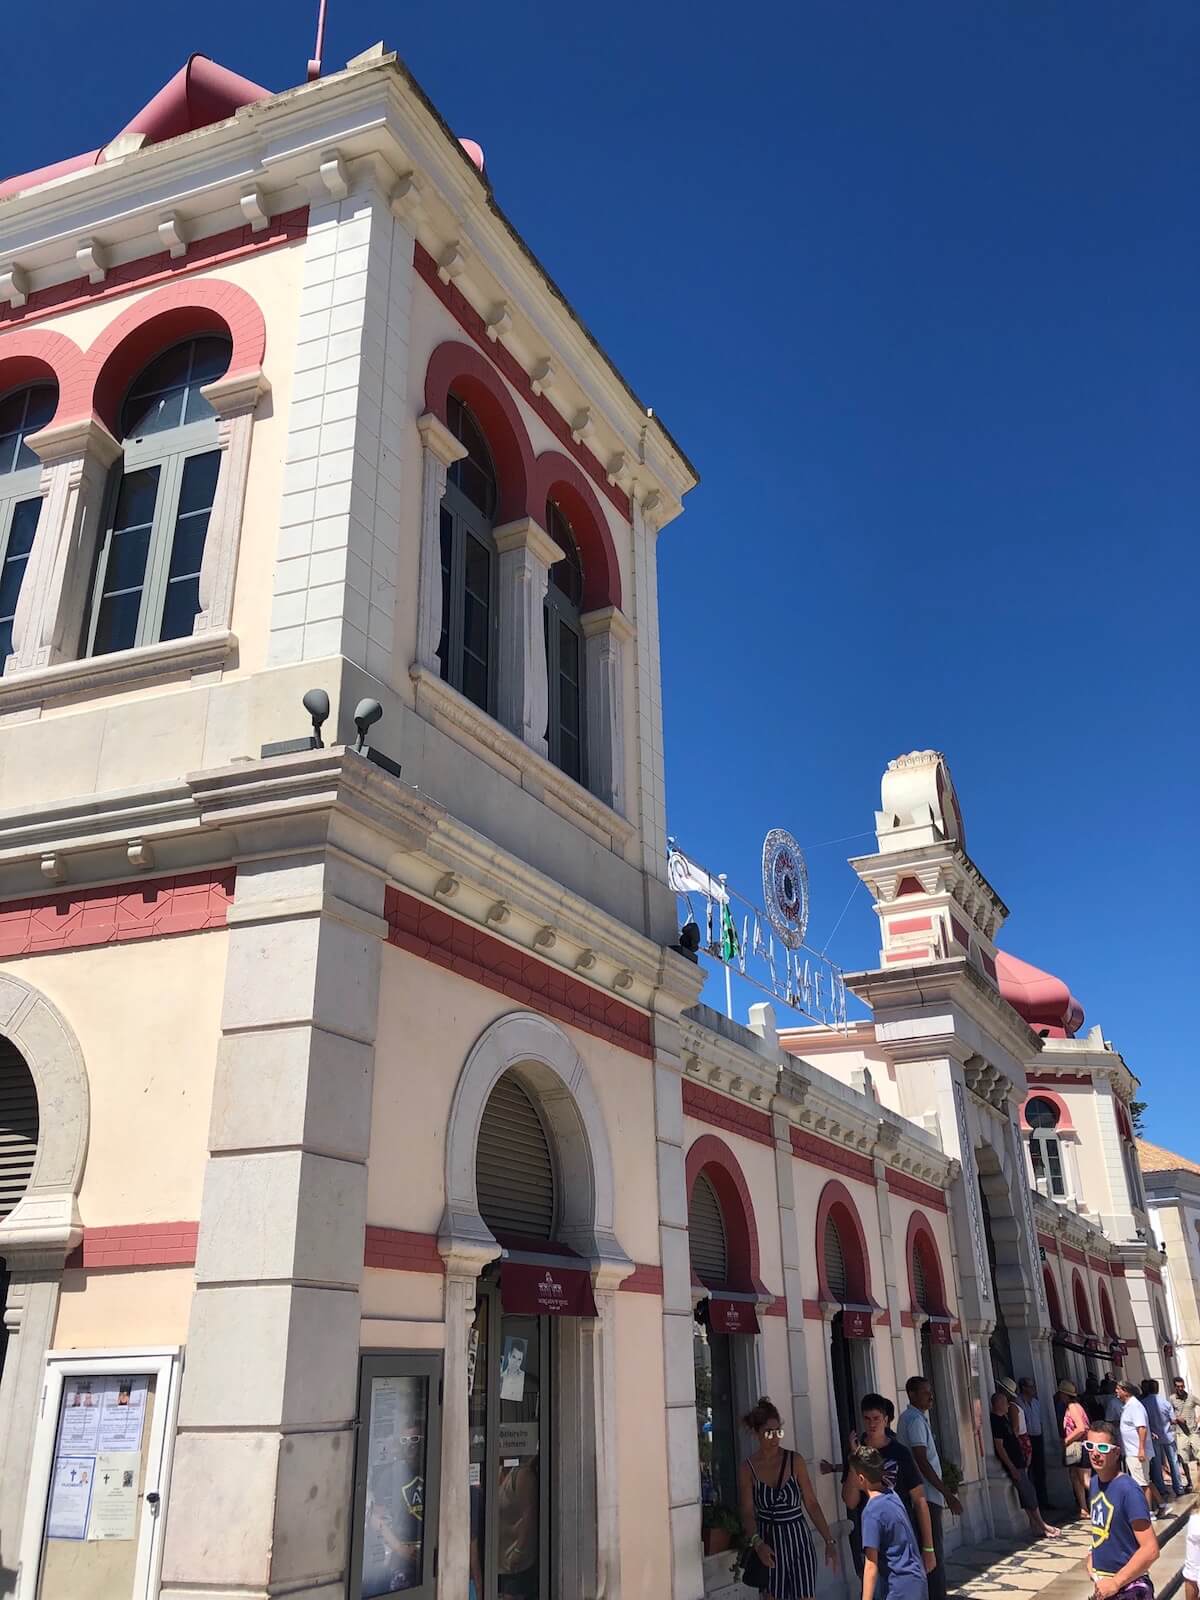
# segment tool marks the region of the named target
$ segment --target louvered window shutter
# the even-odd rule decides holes
[[[22,1055],[10,1041],[0,1036],[0,1219],[7,1217],[23,1197],[32,1176],[38,1146],[39,1116],[36,1090],[33,1079]]]
[[[913,1285],[917,1308],[923,1310],[928,1309],[928,1289],[923,1258],[920,1249],[914,1249],[912,1264]]]
[[[539,1113],[528,1093],[510,1072],[500,1079],[487,1103],[481,1123],[476,1160],[479,1211],[490,1230],[503,1242],[506,1235],[547,1242],[554,1237],[556,1218],[556,1189],[554,1163],[547,1134]]]
[[[823,1248],[826,1280],[832,1300],[844,1302],[847,1297],[847,1284],[846,1267],[841,1238],[834,1218],[830,1215],[825,1221]]]
[[[702,1283],[710,1287],[724,1287],[728,1280],[728,1264],[726,1234],[719,1199],[710,1181],[702,1173],[697,1178],[692,1190],[688,1217],[691,1263],[694,1275]]]

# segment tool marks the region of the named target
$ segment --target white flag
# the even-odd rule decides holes
[[[668,855],[667,872],[669,887],[678,894],[698,893],[721,904],[727,903],[729,896],[726,887],[678,850],[671,850]]]

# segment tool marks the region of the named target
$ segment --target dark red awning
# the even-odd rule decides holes
[[[842,1311],[842,1333],[845,1338],[864,1340],[873,1338],[873,1310],[869,1308],[858,1308],[844,1305]]]
[[[936,1345],[947,1346],[952,1345],[951,1323],[949,1319],[930,1318],[928,1325],[931,1342]]]
[[[714,1295],[709,1297],[709,1325],[712,1331],[725,1334],[757,1334],[760,1330],[755,1305],[751,1300],[733,1299]]]
[[[506,1312],[528,1316],[555,1315],[595,1318],[597,1314],[589,1269],[583,1264],[569,1264],[564,1259],[550,1263],[515,1259],[510,1255],[500,1264],[500,1290],[502,1306]]]

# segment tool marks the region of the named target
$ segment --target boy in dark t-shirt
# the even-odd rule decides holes
[[[1095,1586],[1095,1600],[1110,1600],[1121,1591],[1128,1592],[1128,1600],[1147,1600],[1154,1592],[1147,1574],[1159,1554],[1159,1545],[1151,1523],[1143,1490],[1123,1470],[1118,1427],[1110,1423],[1098,1423],[1091,1427],[1083,1445],[1093,1471],[1089,1498],[1093,1546],[1087,1563]]]
[[[866,1446],[877,1452],[882,1462],[885,1488],[895,1491],[912,1520],[921,1551],[933,1551],[932,1531],[923,1481],[911,1452],[888,1431],[895,1413],[890,1401],[874,1393],[864,1397],[861,1403],[862,1435],[851,1435],[850,1447]],[[852,1472],[852,1453],[843,1472],[842,1499],[851,1517],[850,1543],[856,1571],[861,1575],[863,1569],[861,1520],[866,1498]]]
[[[861,1531],[864,1559],[862,1600],[927,1600],[927,1572],[936,1561],[932,1550],[923,1556],[918,1550],[910,1519],[898,1495],[886,1485],[885,1463],[878,1452],[868,1447],[860,1447],[854,1451],[849,1464],[850,1476],[866,1502],[862,1512]]]

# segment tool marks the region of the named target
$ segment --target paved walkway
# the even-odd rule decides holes
[[[1056,1540],[990,1540],[981,1545],[957,1550],[947,1559],[948,1591],[963,1600],[986,1600],[995,1595],[1036,1595],[1061,1578],[1082,1578],[1081,1566],[1090,1548],[1090,1529],[1087,1523],[1075,1518],[1062,1523],[1062,1537]],[[1170,1518],[1155,1522],[1161,1545],[1181,1528],[1197,1499],[1189,1494],[1173,1503]]]

